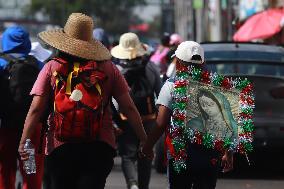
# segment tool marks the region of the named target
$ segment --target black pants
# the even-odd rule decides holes
[[[122,169],[128,188],[130,188],[132,184],[138,184],[138,185],[139,189],[149,189],[149,185],[151,176],[152,160],[150,160],[146,158],[138,158],[137,155],[139,144],[139,140],[131,126],[127,123],[125,123],[126,127],[125,126],[124,132],[118,139],[118,144],[119,154],[121,157],[122,162],[121,165]],[[144,121],[143,123],[145,131],[148,134],[155,124],[155,121]],[[137,161],[137,166],[136,164]],[[137,182],[138,179],[138,183]]]
[[[44,186],[45,189],[102,189],[105,187],[106,179],[110,172],[113,166],[113,158],[115,155],[115,151],[112,147],[105,143],[96,141],[91,143],[81,143],[65,144],[59,147],[52,152],[46,159],[45,165]]]
[[[169,159],[169,181],[170,189],[215,189],[219,170],[220,170],[220,154],[212,150],[206,149],[200,145],[192,144],[189,145],[188,154],[189,154],[188,159],[186,163],[187,165],[187,169],[182,171],[178,174],[173,168],[173,159]]]

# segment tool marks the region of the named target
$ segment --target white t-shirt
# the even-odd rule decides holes
[[[166,81],[161,89],[160,93],[159,94],[157,102],[156,100],[156,105],[161,105],[165,106],[171,110],[172,110],[172,92],[174,88],[174,80],[171,78]]]

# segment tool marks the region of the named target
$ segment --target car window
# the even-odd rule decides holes
[[[231,62],[229,63],[211,63],[207,62],[207,66],[206,64],[207,69],[213,72],[216,72],[220,74],[235,74],[254,75],[277,76],[278,77],[284,76],[284,65],[267,64],[247,63],[238,63],[232,64]]]

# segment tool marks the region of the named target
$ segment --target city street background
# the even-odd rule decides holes
[[[104,29],[109,36],[110,48],[117,43],[120,35],[125,32],[133,32],[137,34],[143,43],[147,43],[152,51],[158,47],[161,37],[166,33],[171,34],[176,33],[180,35],[183,40],[193,40],[201,43],[205,50],[206,63],[215,72],[223,74],[232,74],[236,77],[247,77],[251,79],[255,79],[256,107],[254,114],[255,129],[254,136],[254,151],[261,151],[251,159],[257,161],[258,170],[247,169],[241,170],[236,174],[220,178],[217,183],[217,189],[284,189],[284,156],[280,155],[284,148],[284,113],[283,109],[284,103],[284,52],[283,48],[284,40],[284,15],[281,20],[274,21],[279,29],[268,35],[246,40],[244,44],[234,38],[235,34],[248,20],[256,15],[269,10],[284,13],[284,0],[108,0],[104,1],[96,0],[73,1],[69,0],[0,0],[0,33],[10,26],[17,24],[23,26],[29,31],[32,42],[38,41],[37,35],[40,31],[63,27],[68,15],[73,12],[82,12],[94,18],[96,28],[100,27]],[[120,165],[120,158],[117,157],[112,171],[107,180],[106,189],[126,189],[126,183]],[[150,189],[167,189],[167,175],[157,173],[153,167]],[[273,27],[257,27],[261,24],[251,25],[244,31],[266,31]],[[261,74],[256,72],[259,67],[265,71]],[[21,177],[18,173],[17,182],[21,182]],[[245,167],[247,162],[240,162],[241,166]],[[265,20],[264,23],[269,24],[273,23]],[[270,19],[276,19],[274,15]]]

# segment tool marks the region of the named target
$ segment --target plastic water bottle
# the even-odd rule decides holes
[[[25,161],[24,162],[24,169],[27,175],[28,174],[35,174],[36,172],[35,154],[35,149],[30,139],[26,139],[26,141],[24,147],[24,151],[28,153],[29,155],[29,159]]]

